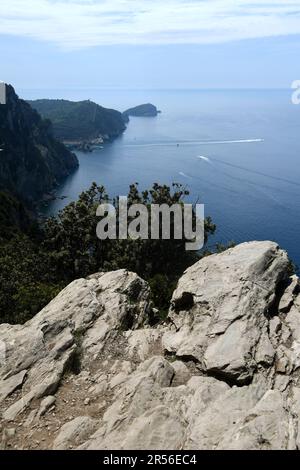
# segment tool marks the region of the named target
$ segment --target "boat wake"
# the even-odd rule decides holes
[[[178,174],[186,178],[191,178],[191,177],[183,172],[179,172]]]
[[[197,156],[198,159],[205,161],[209,163],[212,163],[210,159],[208,157],[202,156]]]
[[[221,141],[211,142],[214,143],[226,144],[243,143],[259,143],[264,142],[264,139],[245,139],[241,140],[235,140]]]
[[[260,143],[264,142],[264,139],[244,139],[240,140],[231,140],[199,141],[191,141],[163,142],[159,143],[131,144],[125,144],[124,147],[161,147],[174,146],[179,147],[183,146],[206,145],[214,145],[241,144],[256,143]]]

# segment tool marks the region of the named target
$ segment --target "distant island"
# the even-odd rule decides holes
[[[65,100],[42,99],[28,102],[44,119],[49,119],[52,124],[54,136],[69,148],[78,150],[89,151],[107,141],[111,141],[122,134],[125,130],[128,119],[119,112],[113,109],[107,109],[89,100],[77,102]]]
[[[157,107],[152,104],[148,103],[146,104],[142,104],[138,106],[129,109],[124,112],[123,115],[125,118],[129,118],[129,116],[138,117],[155,117],[162,112],[158,110]]]

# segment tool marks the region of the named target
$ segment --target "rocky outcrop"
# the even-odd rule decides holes
[[[143,104],[129,109],[124,112],[123,116],[128,119],[130,117],[128,116],[141,117],[156,117],[161,111],[158,110],[157,107],[152,104],[148,103],[147,104]]]
[[[172,299],[173,304],[169,316],[174,326],[164,337],[164,348],[178,357],[189,358],[197,363],[202,372],[227,382],[231,385],[241,385],[251,383],[256,372],[261,369],[274,363],[275,350],[268,335],[270,320],[276,309],[277,296],[282,285],[287,281],[288,261],[287,255],[275,245],[259,243],[242,245],[227,251],[221,256],[216,255],[208,257],[188,269],[180,280]]]
[[[300,290],[298,277],[289,277],[289,261],[286,253],[272,242],[254,242],[240,245],[223,253],[205,258],[187,270],[180,280],[173,296],[168,319],[164,324],[152,327],[146,323],[152,308],[150,291],[146,283],[135,274],[123,270],[99,274],[73,282],[37,316],[23,326],[0,325],[0,404],[3,448],[108,449],[300,449]]]
[[[54,188],[61,179],[69,175],[78,165],[77,157],[53,137],[51,122],[42,119],[38,113],[16,95],[13,87],[6,85],[7,98],[6,105],[0,105],[0,190],[5,190],[27,201],[34,201],[50,190]]]

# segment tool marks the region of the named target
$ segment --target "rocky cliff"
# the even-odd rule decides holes
[[[272,242],[254,242],[240,245],[223,253],[205,258],[187,270],[180,280],[173,296],[168,319],[165,324],[153,328],[146,323],[152,308],[148,285],[136,275],[123,270],[99,274],[73,282],[39,314],[23,326],[0,325],[0,403],[3,448],[106,449],[300,449],[300,297],[299,278],[289,276],[289,261],[286,253]]]
[[[0,188],[16,194],[24,200],[37,200],[45,193],[53,188],[59,180],[68,175],[78,166],[77,158],[53,137],[51,123],[42,119],[38,113],[16,95],[14,90],[11,86],[7,86],[7,105],[0,105]]]

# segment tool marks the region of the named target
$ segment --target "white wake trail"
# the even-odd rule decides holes
[[[186,178],[191,178],[191,177],[183,172],[179,172],[178,174]]]
[[[205,161],[209,163],[211,163],[211,161],[208,157],[202,156],[197,156],[198,159]]]
[[[128,147],[165,147],[174,146],[179,147],[183,146],[204,145],[220,145],[241,144],[256,143],[260,143],[264,142],[264,139],[243,139],[239,140],[207,141],[200,141],[166,142],[157,143],[139,144],[126,144],[123,146]]]

